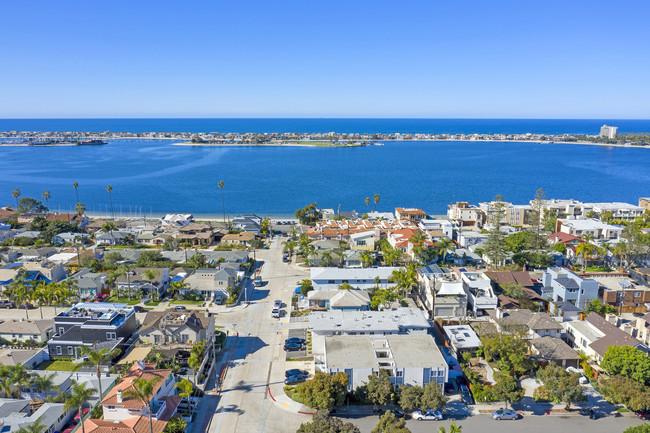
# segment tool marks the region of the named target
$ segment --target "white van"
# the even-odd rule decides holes
[[[272,318],[280,318],[280,310],[277,306],[274,306],[273,310],[272,308]]]

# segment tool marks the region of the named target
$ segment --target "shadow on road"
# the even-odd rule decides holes
[[[265,342],[258,337],[254,336],[244,336],[240,335],[239,337],[234,337],[234,346],[231,351],[230,360],[231,363],[240,360],[245,359],[248,355],[256,352],[264,347],[268,346]]]
[[[447,419],[460,420],[464,419],[472,415],[471,407],[469,407],[460,401],[455,400],[453,401],[449,401],[445,407],[445,416]]]
[[[215,412],[216,413],[235,413],[239,415],[243,414],[245,411],[241,409],[236,405],[230,404],[231,405],[226,405],[218,408]]]

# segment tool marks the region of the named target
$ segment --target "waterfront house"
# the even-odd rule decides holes
[[[200,223],[192,222],[180,228],[174,237],[180,244],[188,243],[193,247],[209,246],[217,242],[222,238],[223,234],[220,230],[213,229],[211,225],[207,223]]]
[[[187,226],[189,223],[193,222],[194,218],[192,214],[166,214],[161,221],[164,226],[176,227],[178,228]]]
[[[260,233],[262,219],[254,215],[248,215],[236,218],[231,221],[232,229],[234,230],[246,232],[256,234],[254,235],[259,235]]]
[[[480,229],[485,223],[487,219],[487,216],[484,210],[474,205],[471,205],[466,202],[459,202],[450,205],[447,214],[450,219],[456,223],[456,225],[462,228],[473,228]]]
[[[69,309],[61,312],[54,319],[54,334],[48,342],[48,350],[51,358],[78,358],[82,356],[81,351],[82,346],[91,347],[99,349],[108,348],[119,348],[123,352],[135,342],[137,338],[134,333],[138,325],[135,318],[135,309],[125,304],[101,303],[78,303]]]
[[[423,210],[416,208],[409,208],[395,207],[395,213],[396,219],[404,220],[408,220],[412,222],[416,223],[423,219],[426,219],[426,214]]]

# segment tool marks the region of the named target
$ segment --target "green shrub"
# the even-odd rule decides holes
[[[543,385],[535,389],[534,392],[533,396],[535,401],[538,402],[547,402],[551,401],[551,398],[550,393],[547,388]]]

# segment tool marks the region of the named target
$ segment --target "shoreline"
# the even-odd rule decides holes
[[[203,143],[181,142],[171,143],[175,146],[206,147],[313,147],[336,148],[358,147],[381,146],[385,142],[389,142],[393,143],[400,142],[468,142],[522,143],[547,144],[584,145],[606,147],[635,148],[640,148],[650,149],[650,144],[646,145],[618,144],[593,142],[587,141],[548,141],[516,139],[512,140],[502,139],[457,139],[449,138],[441,139],[428,138],[424,139],[383,139],[370,142],[354,144],[345,144],[337,145],[326,142],[318,142],[310,143],[306,142],[258,143]],[[27,143],[6,143],[0,142],[0,147],[30,147],[34,148],[45,147],[65,147],[88,146],[101,146],[97,144],[91,145],[85,145],[74,143],[63,143],[39,145],[31,145]],[[140,140],[144,141],[151,140],[165,140],[178,141],[178,138],[164,137],[152,137],[148,138],[136,137],[116,137],[114,138],[103,138],[106,140]]]

